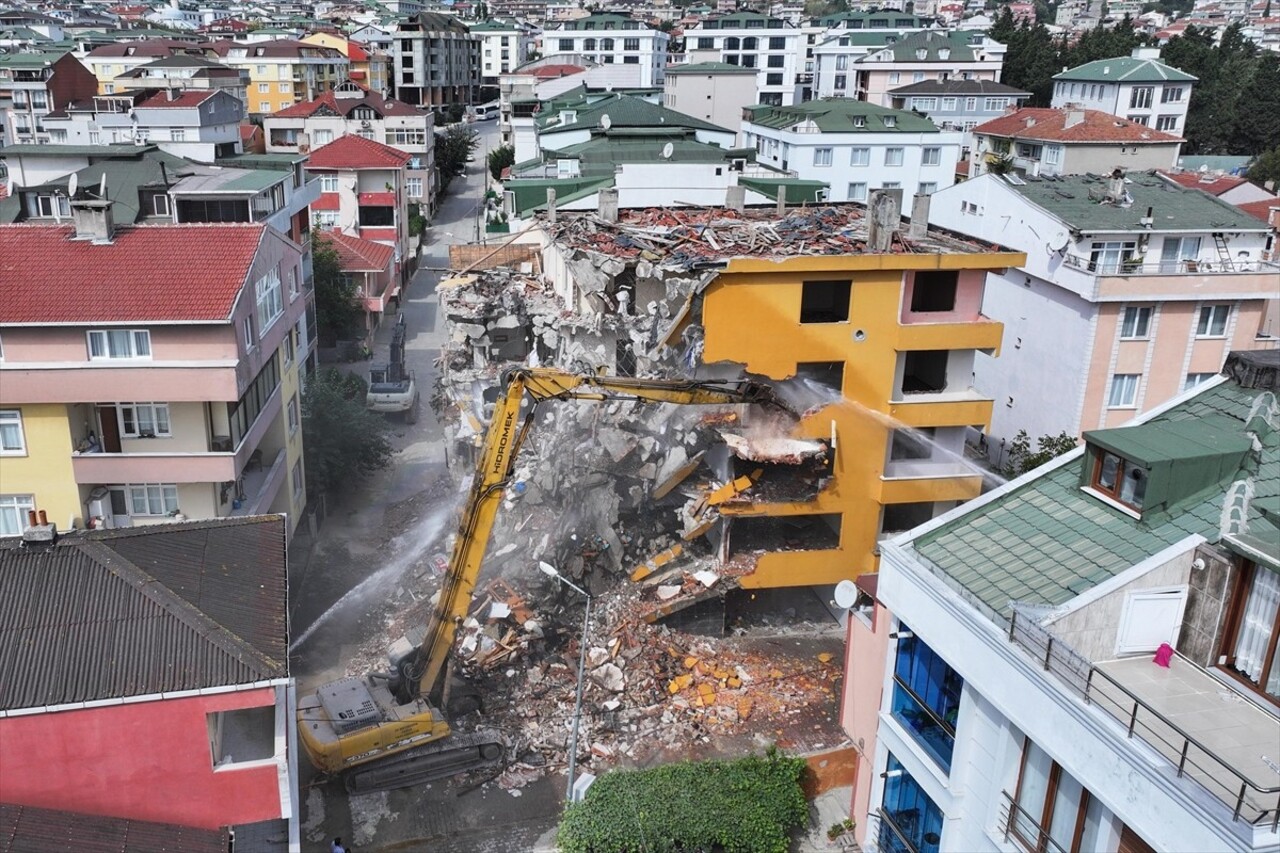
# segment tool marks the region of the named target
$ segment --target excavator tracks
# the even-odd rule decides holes
[[[367,793],[406,787],[450,776],[465,771],[497,766],[504,760],[508,746],[507,740],[500,732],[491,730],[468,733],[453,732],[449,737],[390,757],[367,768],[360,768],[343,775],[348,793]]]

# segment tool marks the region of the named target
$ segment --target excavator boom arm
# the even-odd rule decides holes
[[[644,379],[572,373],[551,368],[517,368],[504,376],[504,391],[497,404],[485,438],[437,604],[434,609],[419,652],[419,695],[429,695],[441,676],[454,641],[457,625],[467,614],[504,489],[514,467],[514,461],[531,427],[538,403],[548,400],[637,400],[702,405],[759,403],[783,407],[766,386],[750,382],[709,382]],[[527,394],[531,401],[522,416],[521,407]]]

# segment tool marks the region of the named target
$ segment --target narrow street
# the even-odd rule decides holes
[[[464,177],[455,178],[426,233],[418,267],[401,305],[407,322],[406,361],[414,373],[424,402],[418,424],[393,423],[392,440],[396,453],[391,465],[344,493],[329,495],[327,516],[313,544],[301,530],[290,549],[291,662],[300,695],[346,673],[354,661],[375,668],[386,667],[381,646],[389,620],[426,598],[422,584],[435,578],[428,566],[435,555],[444,553],[459,495],[446,473],[442,430],[429,405],[444,326],[434,289],[448,263],[448,245],[474,241],[487,178],[484,153],[497,142],[496,121],[473,124],[482,139]],[[556,824],[562,781],[555,777],[527,787],[519,799],[492,786],[461,793],[443,781],[395,791],[351,797],[338,782],[314,786],[315,770],[299,756],[303,850],[327,851],[329,840],[338,835],[355,851],[529,851]],[[374,343],[374,358],[385,358],[392,323],[387,317]]]

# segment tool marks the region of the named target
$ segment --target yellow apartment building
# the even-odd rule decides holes
[[[348,73],[351,79],[374,92],[389,94],[391,90],[389,75],[389,59],[387,54],[371,50],[347,38],[330,33],[314,33],[303,38],[302,42],[337,49],[348,59],[349,65]]]
[[[216,42],[209,46],[226,66],[248,69],[249,79],[247,111],[252,114],[270,114],[301,101],[312,100],[349,77],[350,62],[338,48],[286,39],[254,43]]]
[[[863,205],[845,204],[789,209],[661,208],[591,211],[586,219],[613,219],[614,226],[592,227],[570,212],[540,216],[547,273],[567,303],[584,307],[613,299],[659,317],[655,348],[637,353],[640,370],[673,359],[696,378],[728,366],[788,386],[783,380],[804,379],[803,417],[790,436],[827,443],[826,466],[815,490],[795,489],[796,465],[735,458],[715,472],[719,481],[764,470],[754,487],[721,506],[721,559],[754,561],[754,569],[739,579],[744,589],[831,584],[877,569],[880,540],[913,527],[982,493],[984,472],[967,460],[964,446],[991,422],[993,402],[972,387],[975,354],[999,351],[1003,326],[980,313],[987,274],[1020,265],[1026,255],[934,230],[871,225]]]

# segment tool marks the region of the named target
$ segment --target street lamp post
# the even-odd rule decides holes
[[[566,578],[552,565],[539,561],[539,568],[543,573],[570,587],[585,597],[585,606],[575,704],[569,751],[569,760],[566,796],[566,803],[572,801],[576,767],[577,746],[584,687],[585,663],[588,641],[588,636],[591,602],[591,595],[585,590]]]

